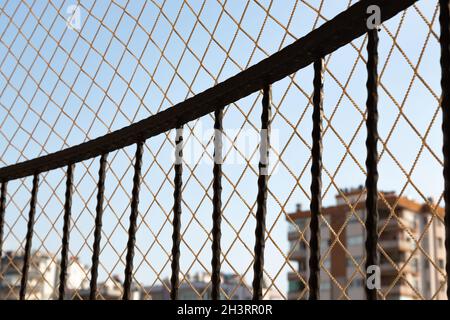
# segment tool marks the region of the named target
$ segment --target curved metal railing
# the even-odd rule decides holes
[[[309,279],[310,299],[319,299],[320,273],[320,245],[319,218],[321,210],[323,64],[323,57],[368,32],[369,37],[367,70],[368,74],[367,87],[367,156],[366,243],[367,265],[377,265],[379,261],[377,251],[378,234],[377,183],[377,152],[378,52],[378,35],[376,29],[368,29],[367,22],[368,6],[377,5],[381,10],[381,22],[386,21],[413,4],[418,0],[361,0],[314,31],[266,59],[231,78],[191,98],[141,121],[98,138],[61,151],[0,169],[1,192],[0,215],[0,255],[2,247],[4,218],[6,207],[6,186],[9,181],[34,175],[26,239],[25,260],[23,265],[20,298],[25,298],[39,177],[44,172],[67,166],[67,177],[59,297],[63,300],[65,288],[73,180],[72,171],[75,164],[91,158],[100,157],[100,164],[90,288],[92,300],[96,298],[96,284],[102,221],[106,157],[108,153],[136,143],[136,149],[126,263],[123,299],[129,299],[133,267],[134,249],[142,163],[142,147],[145,140],[173,129],[177,129],[176,156],[182,158],[183,125],[210,113],[215,112],[215,129],[222,131],[222,111],[224,107],[259,90],[263,90],[264,96],[262,104],[261,130],[267,133],[263,137],[259,170],[255,236],[253,298],[259,300],[262,296],[262,284],[264,260],[267,187],[267,176],[264,172],[270,139],[270,85],[313,63],[315,72],[314,81],[311,186],[311,205],[310,274]],[[449,0],[440,0],[441,9],[442,83],[442,101],[444,141],[445,216],[447,261],[446,270],[450,274],[450,215],[449,211],[450,195],[449,143],[450,109],[450,51]],[[214,165],[213,178],[214,197],[212,261],[212,298],[218,299],[220,286],[221,190],[222,165],[218,162]],[[182,191],[182,164],[178,161],[175,165],[171,294],[171,299],[177,299],[180,250],[180,226]],[[377,299],[377,290],[366,288],[367,299]],[[221,154],[221,143],[215,143],[215,154]]]

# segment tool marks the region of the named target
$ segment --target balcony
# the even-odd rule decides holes
[[[396,276],[399,272],[392,264],[386,261],[379,265],[382,276]],[[408,264],[404,265],[404,262],[398,262],[394,261],[400,271],[401,268],[403,274],[407,274],[408,273],[413,274],[417,274],[417,270],[412,266],[411,261]]]
[[[400,217],[396,217],[392,216],[389,220],[385,228],[386,232],[388,230],[403,230],[405,226],[407,228],[412,232],[413,232],[417,230],[417,224],[407,219]],[[383,218],[379,220],[379,226],[384,226],[386,223],[388,219],[387,218]]]
[[[410,241],[409,241],[405,239],[393,239],[389,240],[381,240],[380,243],[381,247],[388,252],[396,251],[409,252],[414,250],[415,248],[415,244],[412,240]]]
[[[409,298],[414,300],[418,298],[417,295],[414,291],[410,286],[406,284],[402,284],[398,283],[391,289],[390,290],[386,297],[388,299],[394,299]],[[390,286],[382,286],[381,290],[385,295],[388,290]]]
[[[306,270],[301,270],[297,272],[298,273],[292,271],[288,272],[288,280],[291,281],[301,281],[299,277],[299,276],[302,277],[305,282],[307,281],[307,277]]]

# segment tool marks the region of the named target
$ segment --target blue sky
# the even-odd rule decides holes
[[[298,39],[344,9],[350,1],[313,0],[306,1],[188,1],[83,1],[79,3],[81,28],[79,32],[67,28],[68,8],[74,1],[25,1],[1,0],[0,5],[0,148],[2,165],[11,164],[61,149],[97,137],[163,110],[230,77]],[[437,1],[422,1],[413,8],[386,23],[380,34],[380,70],[382,74],[380,92],[380,136],[386,143],[380,163],[380,189],[397,191],[419,201],[429,196],[439,199],[443,190],[440,116],[438,105],[440,90],[438,27],[436,12]],[[312,92],[312,69],[308,67],[273,85],[273,111],[274,153],[268,205],[268,227],[271,231],[267,244],[266,269],[282,292],[286,291],[286,272],[291,271],[282,254],[288,252],[286,214],[292,211],[297,203],[308,206],[311,109],[308,99]],[[324,139],[324,205],[333,204],[337,188],[353,187],[364,183],[365,131],[362,114],[365,109],[365,65],[360,58],[366,56],[363,36],[328,57],[324,91],[325,132]],[[244,135],[257,135],[260,122],[261,96],[255,93],[226,108],[224,127],[228,141],[235,141],[245,156],[237,155],[234,162],[225,158],[223,247],[227,254],[223,270],[238,272],[250,280],[252,275],[250,252],[253,248],[255,223],[251,214],[255,209],[258,152],[256,144],[245,149]],[[141,214],[136,253],[137,279],[147,285],[170,273],[167,254],[171,247],[171,226],[166,221],[172,205],[172,163],[174,132],[147,140],[145,149],[140,209]],[[210,139],[206,133],[213,125],[213,117],[207,116],[189,124],[185,131],[187,143],[198,150],[208,150],[196,154],[201,164],[187,163],[184,175],[183,229],[186,242],[182,244],[182,272],[210,269],[210,242],[206,233],[211,227],[212,168]],[[104,231],[104,249],[100,258],[106,269],[100,270],[102,279],[109,271],[123,275],[123,263],[116,264],[125,247],[128,221],[134,145],[109,155]],[[87,264],[90,260],[98,158],[77,165],[75,175],[77,183],[73,210],[76,223],[71,235],[71,251]],[[38,201],[40,208],[34,247],[54,253],[58,251],[62,224],[62,213],[65,185],[63,168],[43,175]],[[15,222],[22,209],[26,215],[31,178],[10,182],[9,190],[15,201],[8,204],[7,223],[16,237],[7,231],[6,248],[16,249],[24,237],[26,220],[22,218]],[[146,255],[150,265],[142,262],[142,255]],[[412,170],[410,182],[404,174]],[[392,40],[400,25],[396,42]],[[431,30],[426,23],[434,20]],[[316,11],[321,5],[321,16]]]

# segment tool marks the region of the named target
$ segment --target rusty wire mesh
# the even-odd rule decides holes
[[[59,150],[103,135],[161,111],[216,84],[245,69],[323,24],[356,1],[309,0],[185,1],[74,1],[1,0],[0,5],[0,149],[2,165],[8,165]],[[443,188],[439,99],[438,1],[420,1],[415,5],[384,24],[380,32],[380,187],[431,205],[433,220],[443,223],[436,210],[442,203]],[[273,85],[272,152],[269,190],[264,294],[288,298],[287,276],[304,283],[304,288],[293,298],[304,298],[308,295],[307,280],[291,257],[299,242],[308,247],[307,227],[298,229],[298,240],[290,245],[287,240],[287,225],[296,203],[309,204],[312,71],[309,67]],[[235,298],[239,288],[251,294],[258,150],[258,142],[247,143],[259,135],[261,95],[256,93],[226,108],[224,119],[224,147],[222,268],[226,272],[237,274],[242,285],[221,292],[227,300]],[[324,205],[332,205],[336,194],[344,195],[341,189],[364,183],[365,176],[365,36],[326,57],[324,136]],[[134,283],[146,299],[155,286],[169,291],[172,195],[174,131],[146,141],[143,162],[143,176],[136,248]],[[208,286],[198,290],[191,275],[197,272],[210,273],[212,212],[213,115],[189,123],[185,132],[188,155],[185,159],[181,257],[181,283],[192,288],[198,298],[207,298]],[[113,152],[108,159],[104,221],[100,261],[100,289],[109,280],[120,285],[124,270],[134,151],[132,147]],[[76,165],[70,249],[73,264],[85,281],[70,284],[70,298],[83,298],[83,287],[88,281],[93,238],[98,161],[94,158]],[[40,186],[33,250],[47,254],[58,264],[61,247],[65,170],[59,169],[42,175]],[[363,277],[364,256],[353,257],[346,245],[335,239],[326,245],[322,254],[322,277],[339,289],[341,299],[362,298],[348,293],[353,282]],[[9,183],[4,250],[20,252],[24,246],[31,180],[27,178]],[[418,298],[443,298],[439,290],[427,297],[423,296],[418,284],[405,277],[403,271],[412,260],[413,253],[399,266],[380,246],[380,253],[397,269],[397,275],[379,293],[385,299],[399,281],[404,281]],[[391,219],[407,232],[415,245],[414,252],[424,256],[443,278],[443,267],[421,247],[429,226],[420,234],[409,229],[396,214],[396,204],[386,202],[391,212],[380,233]],[[346,279],[337,279],[326,262],[327,258],[337,247],[348,255],[354,270]],[[340,236],[353,216],[363,225],[363,218],[353,202],[346,198],[348,217],[339,230],[334,230],[324,215],[322,223],[329,232]],[[68,8],[75,4],[80,18],[68,26]],[[27,298],[41,298],[30,286]],[[16,297],[12,287],[7,298]]]

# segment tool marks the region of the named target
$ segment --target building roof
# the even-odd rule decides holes
[[[384,196],[384,200],[380,198],[378,202],[379,209],[390,210],[391,208],[400,209],[405,209],[417,213],[437,213],[442,219],[444,216],[444,208],[426,203],[420,203],[403,196],[399,196],[393,192],[381,192]],[[354,206],[355,210],[365,209],[365,203],[364,199],[366,191],[363,189],[358,188],[338,194],[335,199],[341,199],[345,196],[346,198],[357,196],[354,202],[348,201]],[[337,215],[348,212],[350,208],[349,202],[345,202],[332,206],[322,208],[322,215]],[[310,216],[310,210],[301,210],[300,206],[298,206],[296,211],[288,215],[290,219],[305,218]]]

